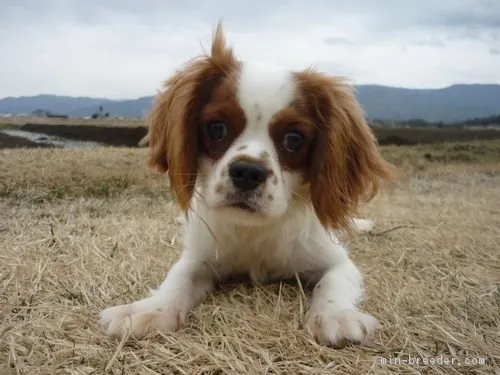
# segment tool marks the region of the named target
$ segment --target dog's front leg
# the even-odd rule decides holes
[[[151,296],[129,304],[116,306],[103,310],[100,315],[102,325],[107,335],[112,337],[121,338],[129,334],[137,338],[141,338],[154,331],[167,332],[175,331],[182,327],[189,311],[204,300],[213,289],[215,281],[215,276],[210,267],[206,262],[184,256],[171,268],[162,284]]]
[[[305,318],[305,327],[316,339],[321,344],[339,347],[345,345],[347,341],[362,343],[373,334],[378,324],[374,317],[359,310],[356,305],[362,294],[362,279],[359,271],[350,259],[346,258],[343,262],[327,270],[314,288],[310,308]]]

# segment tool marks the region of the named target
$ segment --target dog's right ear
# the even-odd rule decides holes
[[[147,119],[148,125],[148,135],[150,151],[149,160],[149,165],[162,172],[168,172],[172,191],[182,209],[187,209],[194,190],[198,168],[200,114],[203,107],[209,100],[211,92],[220,80],[234,70],[239,65],[231,49],[227,47],[221,24],[219,23],[213,35],[211,53],[200,56],[188,62],[186,66],[175,72],[171,78],[166,81],[163,91],[157,94]]]
[[[394,179],[393,166],[384,159],[380,153],[376,137],[368,124],[361,106],[356,97],[352,86],[339,77],[332,77],[309,69],[296,74],[302,94],[306,97],[318,128],[318,134],[311,160],[311,194],[313,206],[322,224],[326,227],[338,229],[352,229],[352,217],[355,213],[360,200],[369,201],[377,194],[383,184]]]

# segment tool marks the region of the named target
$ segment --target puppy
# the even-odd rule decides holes
[[[377,319],[356,307],[362,295],[362,276],[338,240],[338,233],[353,229],[370,230],[371,221],[352,219],[359,201],[373,198],[384,181],[391,179],[391,167],[378,153],[376,141],[350,88],[343,80],[312,70],[271,72],[237,59],[226,43],[220,23],[213,36],[211,52],[189,61],[166,82],[164,91],[157,95],[148,120],[149,164],[162,172],[168,172],[171,189],[179,205],[185,213],[183,251],[179,259],[171,268],[162,284],[148,297],[129,304],[112,307],[101,312],[101,323],[107,335],[120,338],[130,334],[139,339],[154,331],[170,332],[178,330],[185,324],[188,313],[205,299],[218,283],[234,275],[245,274],[258,283],[297,276],[314,285],[304,327],[319,343],[337,346],[347,341],[363,343],[377,328]]]

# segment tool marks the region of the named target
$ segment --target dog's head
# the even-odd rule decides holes
[[[341,228],[349,225],[349,219],[359,200],[366,194],[369,199],[377,192],[381,180],[390,178],[390,165],[383,160],[378,152],[376,141],[350,88],[344,81],[309,69],[297,72],[267,72],[237,60],[231,49],[227,47],[220,23],[213,37],[211,53],[190,61],[166,82],[164,91],[157,95],[149,119],[150,164],[164,172],[168,171],[171,187],[181,207],[187,210],[193,197],[199,196],[209,208],[233,220],[251,224],[275,220],[291,212],[303,203],[312,204],[319,219],[325,227]]]

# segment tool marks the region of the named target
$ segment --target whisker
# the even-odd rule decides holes
[[[293,195],[305,201],[307,199],[298,193],[293,191]]]
[[[191,207],[190,206],[189,211],[196,215],[200,220],[206,227],[211,235],[213,239],[216,244],[217,245],[213,247],[216,253],[216,258],[218,261],[219,257],[219,250],[218,252],[219,247],[222,247],[220,242],[215,234],[213,230],[204,218],[200,215],[198,211]],[[207,201],[206,200],[204,196],[200,191],[195,189],[194,194],[198,197],[200,197],[203,201]]]

